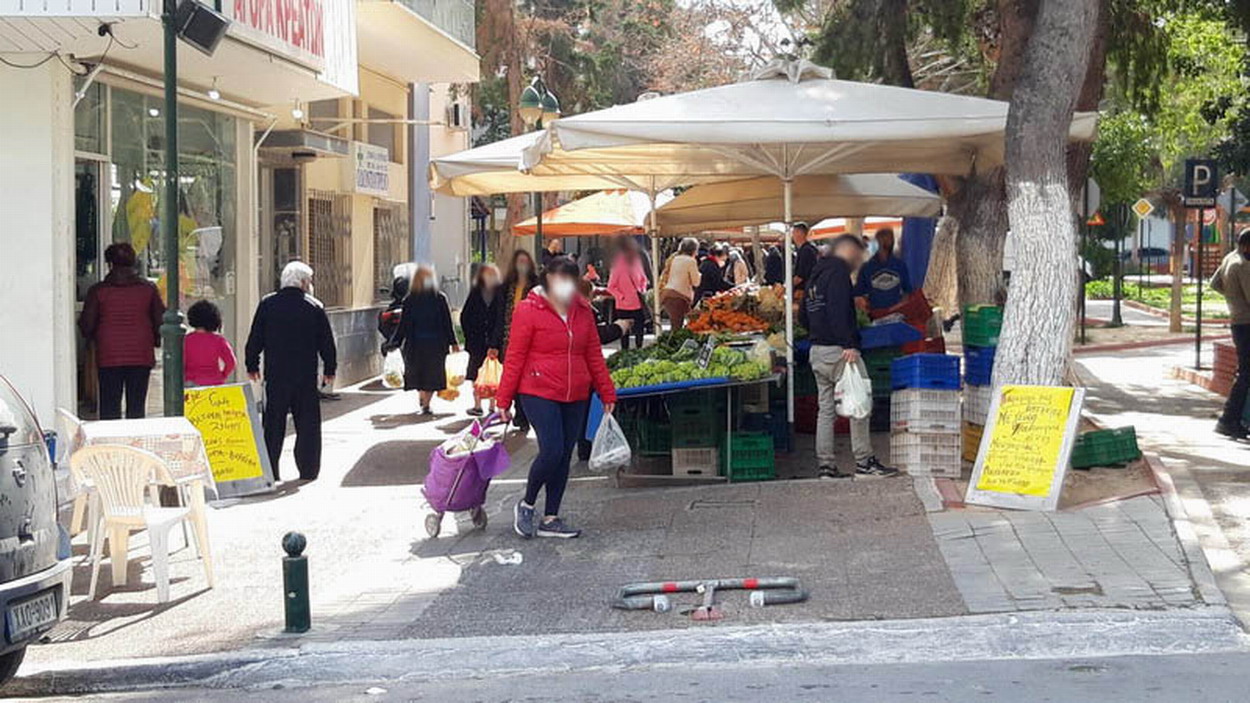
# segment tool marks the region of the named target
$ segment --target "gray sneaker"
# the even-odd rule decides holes
[[[897,468],[889,467],[883,464],[874,456],[863,461],[857,462],[856,469],[856,473],[861,476],[875,478],[881,478],[890,477],[900,474]]]
[[[534,524],[534,515],[535,511],[532,506],[525,506],[523,499],[517,502],[514,509],[514,529],[517,534],[525,538],[531,538],[535,535]]]
[[[561,538],[566,539],[580,537],[581,531],[565,524],[560,518],[557,517],[551,520],[544,520],[540,522],[536,533],[538,537],[547,538]]]
[[[850,478],[852,474],[840,472],[835,466],[820,466],[818,474],[818,478],[822,480],[835,480],[839,479]]]

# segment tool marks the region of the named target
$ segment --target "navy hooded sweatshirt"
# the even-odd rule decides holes
[[[812,271],[800,312],[800,321],[808,330],[811,343],[815,345],[858,349],[860,345],[857,317],[854,305],[851,271],[847,263],[836,256],[828,256],[818,260]]]

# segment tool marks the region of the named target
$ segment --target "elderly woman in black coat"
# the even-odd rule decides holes
[[[502,305],[500,289],[500,272],[494,264],[483,264],[478,270],[460,316],[460,321],[469,358],[466,373],[466,381],[477,382],[479,370],[489,356],[498,357],[490,352],[492,341],[497,337],[496,327],[501,323],[498,308]],[[474,406],[467,411],[470,416],[482,416],[481,398],[475,386],[474,393]]]
[[[418,390],[422,415],[432,414],[430,406],[434,393],[446,389],[446,358],[449,352],[459,352],[460,348],[456,337],[446,296],[438,290],[436,273],[432,266],[420,265],[414,274],[408,295],[403,304],[399,326],[391,340],[391,346],[401,348],[405,364],[404,390]]]

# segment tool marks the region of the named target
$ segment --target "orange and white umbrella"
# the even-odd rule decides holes
[[[811,239],[819,240],[835,237],[847,232],[847,218],[829,218],[821,221],[811,228],[809,235]],[[870,234],[876,230],[888,227],[893,229],[896,234],[900,233],[903,223],[902,218],[882,217],[865,217],[863,221],[863,230],[865,234]]]
[[[637,191],[617,189],[602,191],[545,211],[542,216],[542,234],[546,237],[559,237],[634,234],[644,234],[647,229],[647,217],[651,210],[651,201],[647,194]],[[537,234],[537,218],[532,217],[513,226],[513,234],[520,236]],[[668,193],[659,193],[656,200],[657,205],[667,202],[672,196]]]

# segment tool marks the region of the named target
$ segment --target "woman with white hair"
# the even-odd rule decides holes
[[[318,388],[318,356],[322,362],[325,384],[332,388],[337,365],[335,341],[324,307],[313,295],[313,269],[303,262],[294,261],[287,264],[280,276],[281,289],[263,298],[255,314],[245,348],[245,365],[249,378],[260,381],[262,355],[264,362],[265,405],[263,416],[264,434],[275,480],[279,478],[279,466],[288,414],[292,415],[296,432],[294,455],[301,480],[312,481],[319,475],[321,451],[321,415]]]

